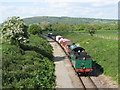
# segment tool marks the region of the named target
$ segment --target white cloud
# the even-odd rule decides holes
[[[58,2],[56,3],[60,2],[58,3],[63,2],[73,2],[86,3],[107,3],[105,2],[110,3],[108,2],[113,3],[118,3],[120,1],[118,0],[1,0],[1,2],[45,2],[49,3]]]
[[[108,1],[104,1],[103,3],[103,1],[99,3],[92,3],[92,5],[97,7],[98,6],[99,7],[100,6],[113,5],[117,5],[118,4],[118,0],[111,0],[113,1],[110,0]]]
[[[34,0],[0,0],[0,2],[32,2],[36,0]]]
[[[3,5],[0,6],[0,12],[2,12],[2,14],[0,18],[0,20],[4,21],[7,17],[14,16],[26,17],[31,16],[66,16],[83,17],[90,17],[92,18],[97,17],[101,18],[105,18],[109,17],[107,18],[114,17],[114,19],[117,15],[117,4],[118,0],[1,0],[1,2],[32,2],[34,3],[30,6],[22,6],[10,5],[10,6],[8,5],[7,7]],[[107,5],[116,5],[116,7],[112,7],[104,8],[102,7]],[[45,7],[44,5],[39,5],[40,2],[43,2],[41,3],[49,6]],[[72,4],[73,3],[71,2],[76,3],[79,5]],[[87,6],[83,6],[84,3]],[[100,8],[95,8],[95,7],[99,7]],[[90,6],[91,4],[92,6],[92,7]]]
[[[3,7],[5,6],[0,6],[0,10],[2,13],[1,17],[2,16],[1,18],[0,16],[0,20],[4,21],[7,17],[16,16],[20,16],[21,18],[24,17],[31,16],[42,15],[40,14],[44,13],[45,9],[43,8],[39,8],[32,6],[24,6],[20,7],[12,6]]]
[[[120,0],[44,0],[44,2],[74,2],[87,3],[99,3],[104,2],[102,3],[107,2],[111,2],[115,3],[119,1]],[[34,1],[38,1],[40,0],[36,0]]]

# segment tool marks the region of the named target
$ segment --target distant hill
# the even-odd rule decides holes
[[[57,17],[43,16],[40,16],[36,17],[24,18],[24,20],[27,25],[35,23],[49,22],[50,23],[57,23],[72,24],[113,24],[117,23],[117,20],[111,19],[102,19],[88,18],[81,18],[67,17]]]

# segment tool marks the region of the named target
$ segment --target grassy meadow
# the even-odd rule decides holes
[[[107,30],[108,31],[102,30],[104,31],[96,31],[95,35],[100,35],[101,36],[114,38],[118,38],[118,30],[111,30],[113,31]]]

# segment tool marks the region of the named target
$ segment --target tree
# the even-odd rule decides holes
[[[81,24],[78,24],[76,28],[77,31],[84,30],[85,29],[85,25]]]
[[[94,34],[96,29],[94,25],[92,24],[88,24],[87,26],[86,24],[85,31],[89,32],[89,33],[92,37],[93,35]]]
[[[28,26],[28,32],[31,34],[35,34],[33,35],[38,34],[42,33],[42,30],[40,26],[36,24],[30,24],[29,28]]]
[[[2,34],[2,40],[5,42],[9,42],[11,44],[16,44],[17,45],[21,43],[25,43],[29,41],[28,38],[27,27],[22,19],[20,19],[20,17],[13,16],[13,17],[8,18],[7,20],[3,22],[3,24],[1,26],[1,31],[0,31]]]
[[[72,24],[66,26],[68,26],[68,31],[74,31],[75,30],[75,26]]]
[[[97,30],[101,30],[102,29],[102,25],[94,24],[94,29]]]
[[[42,30],[45,30],[47,25],[50,23],[48,22],[42,22],[40,23],[39,23]]]
[[[48,27],[47,25],[46,30],[52,31],[52,24],[48,24]]]

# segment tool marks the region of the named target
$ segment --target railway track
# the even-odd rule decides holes
[[[96,85],[95,84],[89,76],[85,77],[86,76],[78,76],[83,85],[83,86],[85,90],[89,88],[91,88],[95,90],[98,90]]]
[[[75,74],[78,75],[80,81],[84,90],[88,90],[86,89],[90,88],[94,90],[98,90],[97,87],[93,81],[90,77],[91,76],[80,76],[79,74]],[[67,54],[61,45],[57,42],[59,45],[63,50],[67,57],[69,58]],[[52,37],[51,39],[56,42]],[[41,36],[46,36],[47,38],[47,35],[43,35]],[[50,38],[50,37],[49,36],[49,38]]]

